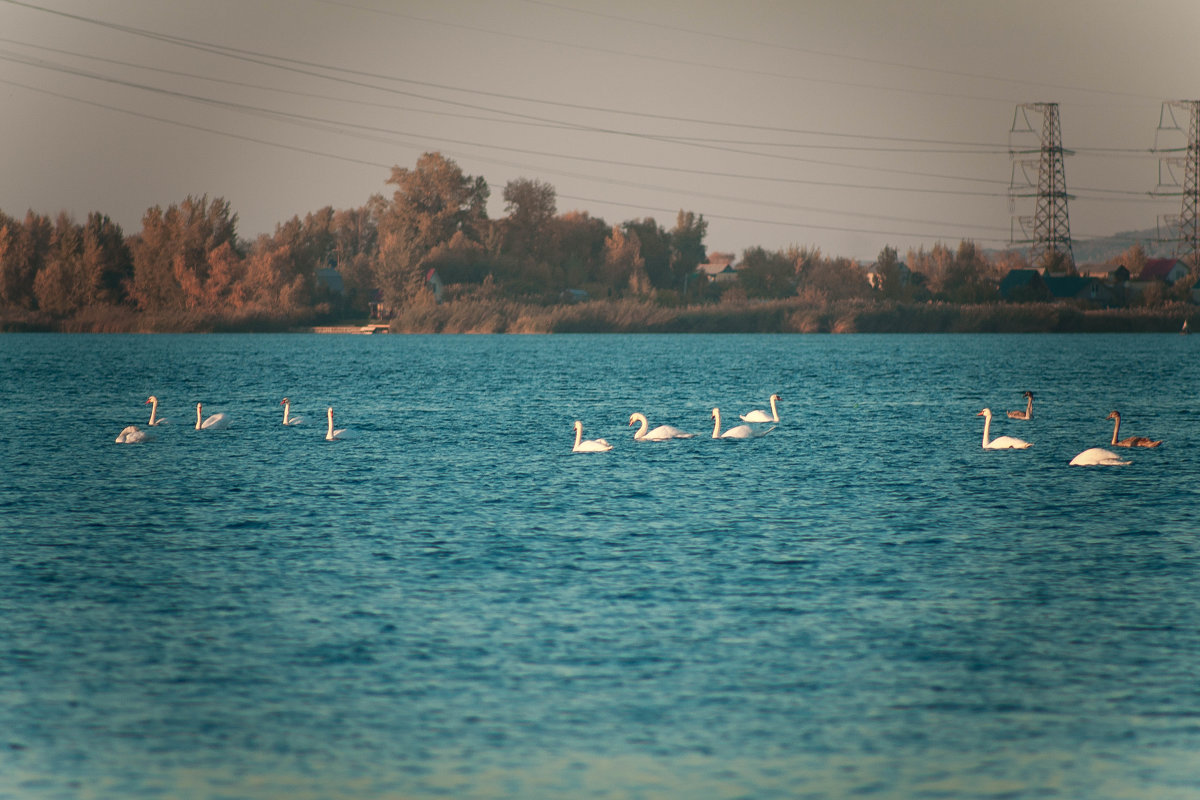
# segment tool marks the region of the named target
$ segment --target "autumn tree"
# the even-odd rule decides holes
[[[947,275],[951,268],[954,258],[954,254],[943,242],[938,242],[927,252],[923,245],[917,250],[908,249],[906,260],[907,264],[912,271],[924,275],[929,291],[938,296],[944,289]]]
[[[562,268],[564,287],[580,287],[586,284],[601,282],[609,229],[603,219],[592,217],[585,211],[571,211],[556,217],[551,224],[554,251],[552,257]]]
[[[997,282],[994,278],[990,264],[972,241],[962,240],[954,256],[942,269],[937,290],[941,299],[957,303],[981,303],[997,299]]]
[[[864,272],[854,261],[840,257],[831,259],[818,259],[806,270],[799,289],[813,298],[820,298],[827,301],[837,301],[866,298],[871,294],[871,288]]]
[[[22,223],[6,215],[0,215],[0,303],[11,307],[33,309],[36,305],[34,282],[45,261],[49,249],[53,225],[47,217],[29,211]]]
[[[220,198],[194,197],[190,196],[181,203],[169,206],[165,211],[157,206],[148,209],[143,218],[142,231],[131,240],[134,272],[131,293],[141,310],[159,312],[179,311],[202,305],[200,288],[207,282],[210,265],[209,254],[226,244],[235,252],[239,251],[236,232],[237,215],[233,213],[228,202]]]
[[[603,273],[604,282],[615,292],[620,293],[627,288],[634,294],[647,294],[651,287],[645,271],[645,263],[640,254],[640,243],[635,233],[627,233],[619,226],[613,226],[605,243],[605,251]]]
[[[674,282],[671,267],[671,250],[669,234],[650,216],[643,219],[626,221],[622,227],[626,233],[636,236],[640,246],[639,253],[643,261],[645,273],[651,285],[657,288],[670,288]]]
[[[84,305],[86,297],[82,266],[82,231],[66,212],[61,212],[56,219],[45,258],[42,266],[35,277],[34,290],[38,308],[56,317],[69,317]]]
[[[760,246],[754,246],[743,251],[742,263],[738,270],[738,282],[745,292],[748,298],[780,298],[795,295],[795,283],[794,260],[784,251],[768,251]]]
[[[124,304],[128,298],[129,284],[133,277],[133,266],[132,255],[121,227],[104,214],[91,211],[82,229],[82,278],[86,287],[86,302],[90,305],[103,305],[114,306]]]
[[[1114,258],[1109,260],[1108,264],[1125,266],[1131,277],[1135,278],[1141,274],[1144,269],[1148,259],[1144,248],[1140,242],[1134,244]]]
[[[374,262],[378,246],[378,221],[386,205],[384,198],[376,193],[364,206],[336,211],[333,222],[334,246],[337,268],[342,277],[345,294],[344,301],[349,309],[365,312],[371,291],[379,287],[374,272]]]
[[[556,213],[556,191],[550,184],[541,181],[519,178],[508,182],[502,192],[507,216],[502,222],[503,236],[503,252],[521,261],[542,261],[549,246],[548,240],[551,235],[551,223]]]
[[[489,191],[484,178],[465,175],[455,162],[437,153],[425,153],[418,160],[415,169],[394,167],[388,182],[396,187],[392,200],[383,211],[378,223],[379,243],[375,274],[387,300],[395,305],[410,302],[422,291],[428,258],[435,248],[446,245],[460,232],[466,241],[483,243],[487,224],[486,207]]]
[[[673,287],[682,287],[685,277],[695,272],[699,265],[706,262],[707,256],[704,240],[707,233],[708,223],[702,216],[690,211],[685,212],[681,209],[678,213],[675,226],[669,233],[670,251],[670,267]]]

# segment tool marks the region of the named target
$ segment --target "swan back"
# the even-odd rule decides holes
[[[593,440],[582,440],[582,422],[577,420],[573,424],[575,435],[575,440],[572,452],[605,452],[612,449],[612,445],[602,438]]]
[[[1147,437],[1141,436],[1128,437],[1122,440],[1118,440],[1121,421],[1121,416],[1118,411],[1113,410],[1105,418],[1114,420],[1114,428],[1111,443],[1112,446],[1126,447],[1144,447],[1149,448],[1156,447],[1162,444],[1162,440],[1152,440]]]
[[[1089,448],[1076,455],[1068,464],[1075,466],[1098,466],[1103,465],[1116,466],[1127,465],[1132,462],[1124,460],[1117,454],[1102,448]]]
[[[750,426],[745,424],[735,426],[731,428],[723,433],[720,431],[721,423],[721,418],[719,408],[714,407],[711,415],[714,420],[714,428],[712,438],[729,439],[749,439],[761,434],[756,434]],[[773,426],[770,430],[774,430]]]
[[[782,398],[776,394],[772,394],[769,399],[770,405],[770,413],[762,410],[755,410],[740,416],[741,420],[747,422],[773,422],[778,423],[780,420],[777,409],[777,402]]]
[[[1007,412],[1007,416],[1014,419],[1027,420],[1031,419],[1033,398],[1032,392],[1027,391],[1022,394],[1027,400],[1027,405],[1025,410],[1021,411],[1011,411]]]
[[[115,440],[115,443],[139,443],[154,440],[154,435],[135,426],[127,426],[118,435]]]
[[[990,450],[1015,449],[1025,449],[1030,447],[1032,443],[1010,436],[1001,436],[989,441],[990,427],[992,416],[991,408],[985,408],[976,414],[985,418],[982,442],[983,449]]]
[[[634,440],[663,441],[673,439],[693,438],[695,434],[689,433],[670,425],[661,425],[648,431],[648,418],[642,413],[636,412],[630,416],[629,425],[633,425],[636,422],[640,423],[640,427],[635,433]]]
[[[231,423],[231,419],[227,414],[220,412],[212,415],[202,420],[202,403],[197,403],[197,409],[196,430],[221,430],[227,428]]]

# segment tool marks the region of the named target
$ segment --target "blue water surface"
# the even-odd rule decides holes
[[[1173,335],[597,336],[4,335],[0,341],[0,798],[1200,798],[1200,424],[1196,338]],[[1166,439],[1159,449],[1130,451],[1128,467],[1069,468],[1074,453],[1109,441],[1113,408],[1123,412],[1122,434]],[[721,407],[724,428],[779,393],[782,422],[761,439],[712,440],[711,409]],[[637,444],[626,422],[633,411],[698,433],[692,440]],[[121,428],[147,422],[152,393],[171,424],[148,444],[115,444]],[[981,447],[983,406],[997,412],[992,431],[1033,441],[1028,451],[985,452]],[[572,421],[615,444],[610,453],[572,454]],[[195,403],[234,418],[227,431],[195,431]],[[1036,394],[1032,421],[1007,420],[1027,389]],[[325,409],[357,438],[325,442]],[[307,425],[284,429],[279,399],[287,395]]]

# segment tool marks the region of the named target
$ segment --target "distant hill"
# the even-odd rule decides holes
[[[1144,249],[1148,258],[1171,257],[1174,253],[1176,242],[1159,242],[1157,228],[1117,233],[1106,237],[1087,239],[1075,239],[1072,244],[1074,257],[1077,264],[1102,263],[1119,256],[1135,244],[1140,243]],[[1023,250],[1026,248],[1006,248],[1005,250]]]
[[[1101,238],[1073,241],[1073,251],[1076,263],[1101,263],[1118,256],[1135,244],[1140,243],[1144,249],[1148,258],[1170,257],[1174,254],[1176,242],[1158,242],[1158,231],[1154,229],[1124,232]]]

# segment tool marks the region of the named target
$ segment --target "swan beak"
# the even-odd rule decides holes
[[[979,412],[975,415],[978,416],[984,416],[985,414],[984,410]]]

